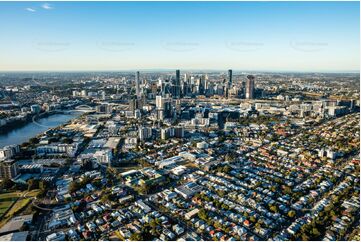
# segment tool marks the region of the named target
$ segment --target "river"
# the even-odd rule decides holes
[[[21,127],[14,129],[9,132],[5,134],[0,134],[0,149],[6,145],[17,144],[22,144],[23,142],[27,142],[30,138],[34,137],[43,132],[51,128],[53,128],[63,124],[74,118],[78,117],[82,113],[74,112],[75,113],[60,114],[56,114],[36,120],[36,122],[31,122]]]

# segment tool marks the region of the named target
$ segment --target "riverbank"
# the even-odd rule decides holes
[[[10,123],[8,123],[0,127],[0,135],[3,135],[8,133],[15,129],[18,129],[34,121],[35,120],[39,120],[39,119],[48,117],[52,115],[65,113],[61,110],[57,110],[55,111],[44,112],[37,114],[29,114],[23,119],[13,121]]]
[[[75,118],[79,117],[82,113],[65,113],[61,112],[59,113],[55,113],[51,115],[44,115],[40,118],[35,121],[37,122],[32,122],[32,117],[30,122],[5,133],[0,134],[0,148],[7,145],[15,144],[19,144],[19,145],[40,134],[51,128],[57,127]]]

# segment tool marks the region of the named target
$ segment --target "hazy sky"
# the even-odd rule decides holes
[[[221,69],[281,71],[358,71],[360,63],[359,2],[154,2],[48,2],[0,2],[0,71],[17,70],[105,70],[164,69]]]

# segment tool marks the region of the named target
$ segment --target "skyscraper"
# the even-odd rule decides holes
[[[176,70],[176,75],[175,80],[173,86],[173,91],[174,89],[173,93],[175,98],[180,98],[181,96],[181,90],[180,75],[180,71],[178,70]]]
[[[129,110],[132,111],[133,115],[135,111],[135,110],[139,108],[139,103],[137,98],[133,96],[133,97],[130,98],[129,103]]]
[[[163,100],[162,96],[158,95],[157,97],[156,95],[156,108],[159,109],[164,109],[164,98]]]
[[[246,99],[253,99],[254,97],[254,81],[255,77],[253,75],[249,75],[247,76],[246,87]]]
[[[157,96],[156,97],[156,106],[158,115],[158,119],[168,118],[171,116],[172,112],[172,108],[171,101],[169,98],[165,98],[159,95]]]
[[[231,87],[233,83],[232,82],[232,71],[230,68],[228,71],[228,88],[230,88]]]
[[[136,95],[139,100],[140,97],[140,76],[139,78],[140,74],[138,70],[136,73],[135,82],[136,80]]]

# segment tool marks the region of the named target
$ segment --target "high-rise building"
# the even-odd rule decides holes
[[[0,150],[0,160],[6,159],[10,159],[11,158],[16,154],[20,152],[20,146],[18,145],[8,145],[10,146],[6,146],[1,149]]]
[[[135,77],[136,84],[135,82],[136,86],[136,95],[139,100],[140,96],[140,74],[138,70],[136,73],[136,79]]]
[[[171,117],[172,113],[172,106],[171,99],[162,97],[163,96],[156,96],[156,106],[158,115],[158,119],[169,118]]]
[[[164,100],[162,96],[158,95],[157,97],[156,95],[156,107],[159,111],[159,109],[164,109]]]
[[[181,99],[177,99],[175,103],[176,105],[175,104],[176,108],[176,111],[179,115],[181,112]]]
[[[161,129],[161,139],[165,140],[166,139],[173,137],[174,137],[174,129],[172,128],[164,128],[166,129]]]
[[[185,73],[184,76],[184,82],[188,84],[190,81],[189,77],[187,73]]]
[[[232,82],[232,71],[230,68],[228,71],[228,88],[230,88],[231,87],[233,83]]]
[[[139,108],[139,105],[138,100],[134,97],[132,97],[129,101],[129,109],[134,115],[135,110]]]
[[[148,127],[139,127],[139,133],[138,131],[139,137],[139,138],[141,141],[151,138],[152,134],[152,129]]]
[[[1,162],[0,163],[0,178],[2,179],[6,178],[10,179],[16,177],[16,176],[18,173],[18,169],[17,165],[14,160],[13,160],[8,159]]]
[[[247,76],[246,87],[246,99],[253,99],[254,97],[254,81],[255,77],[253,75],[249,75]]]
[[[113,156],[111,149],[106,149],[104,150],[99,150],[94,153],[94,159],[95,157],[97,161],[102,164],[109,164],[110,166]]]
[[[102,100],[105,100],[106,98],[106,92],[103,90],[100,92]]]
[[[151,93],[154,95],[156,95],[158,91],[157,83],[155,82],[154,81],[151,85]]]
[[[112,113],[113,109],[113,106],[108,104],[103,104],[96,106],[96,112],[99,113]]]
[[[180,75],[180,71],[178,70],[176,70],[176,75],[175,80],[173,84],[173,94],[175,98],[180,98],[181,96],[181,88]]]
[[[175,127],[174,130],[174,136],[177,138],[183,138],[184,136],[184,128],[182,127]]]
[[[161,129],[161,139],[166,139],[174,137],[179,138],[183,138],[184,136],[184,128],[182,127],[175,127],[173,128],[169,128]]]

